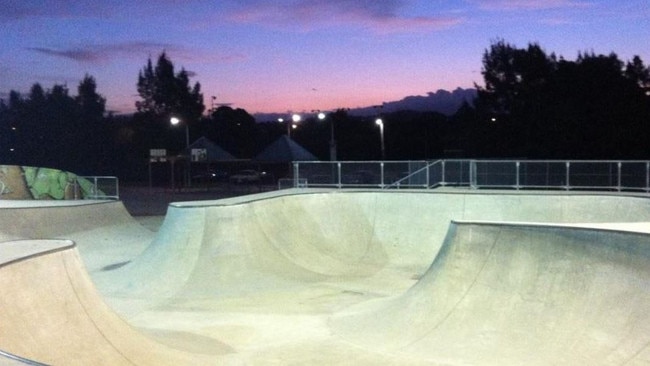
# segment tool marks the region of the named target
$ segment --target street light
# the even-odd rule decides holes
[[[330,161],[336,161],[337,157],[336,144],[334,130],[334,121],[332,118],[330,121],[330,139],[329,143],[330,153]],[[322,121],[326,119],[326,117],[327,117],[325,113],[319,111],[318,116],[317,114],[318,119]]]
[[[187,186],[189,187],[191,185],[190,170],[191,169],[190,156],[188,156],[192,153],[188,150],[187,166],[186,173],[184,178]],[[189,127],[187,123],[185,123],[185,135],[186,149],[189,149]],[[179,118],[172,116],[170,119],[170,123],[174,126],[178,125],[182,122]],[[174,172],[173,163],[174,162],[172,159],[172,192],[174,189],[174,175],[173,170]]]
[[[384,124],[382,119],[381,118],[377,118],[375,122],[379,127],[380,129],[381,152],[382,161],[385,160],[385,152],[384,133]]]
[[[289,139],[291,136],[291,129],[293,129],[297,128],[297,122],[298,124],[301,120],[301,116],[298,114],[293,114],[291,117],[292,122],[291,124],[287,124],[287,132]]]
[[[185,130],[186,148],[190,147],[189,146],[189,127],[187,123],[185,125]],[[175,126],[181,123],[181,121],[179,118],[175,117],[171,117],[170,119],[170,123],[174,126]]]

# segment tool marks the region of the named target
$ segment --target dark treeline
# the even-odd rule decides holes
[[[110,142],[107,138],[109,134],[109,126],[105,117],[105,99],[96,92],[96,84],[93,77],[86,75],[77,88],[77,96],[71,96],[66,85],[55,85],[46,91],[39,83],[33,85],[28,95],[24,96],[17,92],[11,90],[8,100],[0,102],[0,163],[7,164],[53,167],[83,174],[92,174],[103,171],[103,167],[108,166]]]
[[[451,117],[440,113],[404,111],[363,117],[352,116],[344,109],[330,112],[324,121],[312,114],[304,115],[299,127],[291,130],[291,138],[323,160],[328,160],[330,133],[334,128],[338,160],[377,160],[381,158],[380,131],[374,120],[380,116],[384,122],[386,160],[450,158],[607,159],[650,159],[650,147],[646,140],[650,133],[650,71],[638,56],[624,63],[615,54],[601,55],[582,53],[573,61],[547,53],[537,44],[530,44],[525,48],[518,48],[503,41],[496,41],[483,54],[484,86],[478,87],[478,98],[464,104]],[[170,154],[177,154],[184,148],[186,127],[191,142],[204,135],[241,160],[250,158],[287,131],[287,125],[276,121],[257,121],[245,110],[222,106],[206,113],[199,83],[190,86],[188,73],[183,69],[176,73],[172,63],[163,52],[155,64],[150,59],[138,76],[137,85],[141,99],[136,103],[137,113],[127,116],[106,115],[104,98],[96,92],[95,80],[87,75],[78,86],[76,97],[63,84],[47,89],[36,83],[26,96],[11,90],[9,98],[0,102],[0,163],[52,167],[89,175],[114,175],[127,180],[146,180],[149,148],[166,148]],[[180,125],[172,126],[169,122],[172,116],[182,119]]]
[[[616,54],[598,55],[591,53],[581,53],[575,61],[568,61],[553,54],[546,54],[538,44],[529,44],[527,48],[520,49],[499,40],[483,55],[483,72],[485,87],[480,88],[476,102],[476,116],[468,115],[466,123],[476,122],[472,133],[478,134],[470,142],[476,154],[483,155],[536,158],[603,159],[624,159],[649,158],[649,151],[646,139],[650,130],[650,72],[638,55],[625,64]]]

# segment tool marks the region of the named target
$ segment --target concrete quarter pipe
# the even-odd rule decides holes
[[[78,247],[68,245],[36,256],[12,257],[0,269],[3,292],[0,320],[0,349],[49,364],[222,364],[519,365],[523,364],[650,365],[650,239],[646,233],[650,219],[650,204],[648,198],[605,195],[398,191],[334,191],[290,190],[217,201],[173,203],[158,234],[148,243],[133,244],[144,250],[124,249],[125,255],[105,247],[124,248],[121,235],[112,243],[107,228],[125,228],[141,235],[120,213],[120,224],[85,222],[83,228],[71,232],[51,231],[58,238],[74,239]],[[29,237],[29,232],[8,228],[4,222],[0,229],[8,238]],[[0,244],[5,254],[18,244],[14,241]],[[20,224],[29,228],[29,218],[22,218]]]

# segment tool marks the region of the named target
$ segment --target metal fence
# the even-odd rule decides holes
[[[429,182],[426,169],[429,164],[425,161],[347,161],[343,162],[294,162],[294,187],[298,187],[297,183],[305,183],[310,187],[334,187],[338,188],[355,187],[378,187],[383,188],[399,180],[404,180],[403,185],[422,187],[427,187]]]
[[[111,176],[80,176],[75,182],[74,193],[75,191],[75,199],[119,199],[119,181],[117,177]]]
[[[292,187],[378,188],[389,189],[412,188],[422,188],[427,189],[442,186],[465,186],[475,189],[487,188],[502,189],[544,189],[634,191],[650,192],[650,161],[537,160],[481,160],[450,159],[433,161],[364,161],[318,162],[294,162],[294,174]]]

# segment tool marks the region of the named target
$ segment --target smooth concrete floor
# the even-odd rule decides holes
[[[3,290],[0,318],[0,350],[48,364],[136,364],[303,365],[307,364],[426,365],[650,365],[650,236],[650,201],[646,196],[598,194],[462,191],[375,191],[285,190],[217,200],[170,203],[164,216],[132,217],[121,202],[87,202],[76,204],[0,203],[0,286]]]

